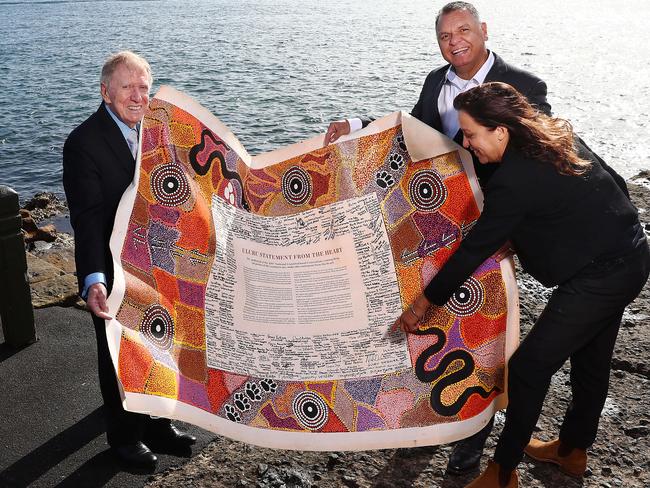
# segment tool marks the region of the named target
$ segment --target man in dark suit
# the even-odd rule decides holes
[[[63,151],[63,182],[75,236],[75,258],[80,294],[86,301],[91,312],[97,338],[99,382],[104,404],[108,443],[120,461],[131,467],[154,469],[158,459],[151,449],[174,453],[189,453],[196,438],[180,431],[167,419],[156,419],[124,410],[114,368],[107,345],[105,320],[110,318],[106,301],[113,284],[113,268],[109,242],[119,201],[124,191],[133,180],[138,147],[138,135],[142,118],[148,103],[152,78],[149,64],[142,58],[128,50],[109,57],[102,70],[100,88],[103,101],[98,110],[79,126],[72,131],[65,143]]]
[[[523,94],[539,110],[550,115],[551,107],[546,98],[547,88],[546,83],[534,75],[510,65],[486,47],[488,36],[486,23],[482,22],[474,5],[460,1],[446,4],[439,12],[435,21],[437,38],[441,54],[448,63],[430,72],[425,81],[419,99],[410,114],[451,138],[462,146],[462,135],[453,101],[458,94],[485,82],[498,81],[510,84]],[[476,434],[455,444],[449,459],[447,470],[454,475],[478,468],[485,443],[494,424],[492,419],[483,429]],[[333,122],[329,125],[325,138],[325,145],[336,141],[339,137],[366,126],[372,120],[351,119]],[[498,164],[481,164],[472,153],[475,170],[481,186],[485,186]]]
[[[437,15],[435,23],[438,42],[441,54],[448,63],[431,71],[425,80],[419,99],[410,114],[451,138],[462,146],[462,134],[459,128],[457,113],[453,106],[453,100],[456,95],[484,82],[499,81],[510,84],[527,97],[529,101],[541,111],[550,115],[551,107],[546,98],[547,92],[546,83],[534,75],[508,64],[500,57],[487,49],[485,42],[488,38],[486,22],[481,22],[478,13],[474,6],[467,2],[459,1],[446,4]],[[325,145],[334,142],[341,136],[364,127],[372,121],[371,119],[350,119],[333,122],[329,125],[325,138]],[[480,165],[474,156],[474,166],[481,184],[485,183],[494,170],[496,165]]]

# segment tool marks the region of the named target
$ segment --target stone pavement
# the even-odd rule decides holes
[[[0,327],[0,487],[134,487],[143,486],[150,474],[124,471],[116,463],[106,444],[97,375],[95,335],[92,322],[87,312],[74,308],[54,307],[35,309],[36,330],[40,340],[18,351],[6,346]],[[214,434],[186,424],[180,425],[198,437],[198,442],[193,449],[194,456],[214,438]],[[157,472],[184,463],[186,459],[161,454]]]
[[[69,233],[58,233],[53,243],[35,242],[26,254],[38,342],[17,351],[6,345],[0,328],[0,487],[131,487],[143,486],[150,476],[146,473],[124,471],[116,462],[106,445],[101,396],[98,384],[95,334],[91,319],[77,295],[73,238]],[[199,443],[192,449],[195,455],[216,435],[183,423],[183,428],[197,436]],[[159,454],[158,473],[188,460]]]

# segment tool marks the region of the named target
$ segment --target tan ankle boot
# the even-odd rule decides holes
[[[518,474],[516,469],[511,471],[509,480],[507,484],[500,484],[500,474],[501,468],[499,464],[491,460],[489,460],[485,471],[477,478],[464,488],[518,488],[519,485],[518,480]]]
[[[587,457],[586,450],[574,448],[565,456],[560,456],[559,451],[561,443],[559,439],[546,442],[535,439],[532,439],[524,451],[528,456],[536,460],[555,464],[559,466],[561,471],[570,476],[579,478],[584,476],[587,465]]]

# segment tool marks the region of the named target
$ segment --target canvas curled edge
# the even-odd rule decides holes
[[[495,413],[507,406],[507,391],[499,395],[479,414],[469,419],[424,427],[412,427],[381,431],[337,433],[282,432],[241,425],[177,400],[124,391],[118,376],[118,383],[125,410],[166,417],[194,424],[230,438],[263,447],[314,451],[379,449],[444,444],[468,437],[483,428]],[[337,143],[381,132],[401,123],[407,147],[413,162],[434,157],[457,149],[478,205],[482,211],[483,196],[477,181],[470,154],[455,142],[405,112],[395,112],[376,120],[360,131],[341,137]],[[154,97],[173,104],[191,114],[233,148],[250,168],[262,168],[323,147],[324,133],[307,140],[272,151],[251,157],[229,128],[192,98],[168,86],[162,86]],[[505,344],[505,364],[519,344],[519,301],[513,259],[509,257],[499,262],[507,296],[507,318]],[[126,237],[127,226],[139,184],[140,152],[139,148],[134,179],[125,191],[119,205],[110,242],[112,254],[119,257]],[[114,316],[123,300],[125,289],[125,278],[118,261],[114,259],[115,277],[112,291],[108,299],[109,315]],[[122,325],[113,317],[106,321],[107,340],[114,367],[117,373]],[[507,385],[507,372],[503,386]]]

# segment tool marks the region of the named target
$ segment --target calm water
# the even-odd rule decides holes
[[[328,121],[350,115],[382,115],[400,109],[411,110],[427,73],[442,62],[435,41],[433,22],[436,10],[445,2],[404,0],[390,1],[243,0],[119,2],[109,1],[40,1],[16,2],[0,0],[0,183],[14,187],[25,198],[42,189],[61,193],[61,152],[66,135],[96,109],[100,101],[98,80],[101,63],[110,52],[129,48],[143,54],[154,67],[154,92],[163,82],[188,93],[225,122],[253,155],[324,132]],[[489,27],[490,47],[512,63],[534,71],[549,83],[549,99],[556,114],[569,118],[586,141],[627,178],[650,166],[650,45],[647,34],[650,6],[648,0],[545,0],[503,0],[499,2],[475,1]]]

